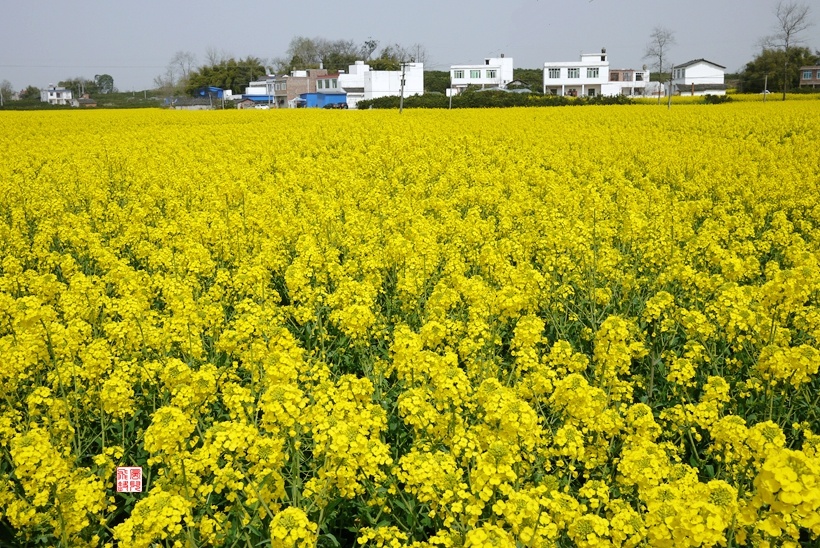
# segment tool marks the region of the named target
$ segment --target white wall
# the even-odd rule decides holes
[[[476,85],[484,87],[505,87],[509,82],[513,80],[513,71],[514,67],[513,58],[509,57],[501,57],[497,58],[486,58],[484,64],[460,65],[451,65],[450,72],[451,88],[456,88],[456,90],[462,90],[470,85]],[[456,78],[456,71],[462,71],[463,74],[461,78]],[[478,71],[478,77],[475,78],[471,76],[471,71]],[[495,77],[488,75],[488,71],[495,71]]]
[[[578,96],[588,96],[590,89],[594,90],[596,95],[616,95],[620,93],[620,87],[611,85],[609,81],[609,61],[605,52],[590,54],[582,54],[580,60],[576,62],[548,62],[544,64],[543,80],[545,93],[555,89],[559,95],[568,95],[572,89],[576,90]],[[569,69],[578,69],[578,78],[569,77]],[[559,71],[559,78],[552,78],[550,69]],[[589,76],[589,69],[597,69],[597,76]]]
[[[699,62],[681,69],[675,68],[675,74],[674,83],[678,85],[705,84],[724,84],[724,70],[711,64],[703,62]]]
[[[350,65],[348,72],[339,75],[339,86],[347,95],[348,108],[356,108],[358,101],[365,99],[373,99],[388,96],[398,96],[401,92],[401,70],[395,71],[374,71],[367,65],[358,60],[355,65]],[[423,63],[407,63],[405,67],[405,76],[404,97],[424,93],[424,84]]]
[[[64,88],[59,88],[52,86],[48,88],[40,90],[41,102],[46,102],[57,105],[66,105],[70,103],[73,98],[73,93],[71,90]]]

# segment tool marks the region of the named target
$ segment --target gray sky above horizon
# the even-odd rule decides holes
[[[237,58],[251,55],[267,60],[283,56],[292,37],[301,36],[352,40],[358,44],[371,37],[382,44],[423,45],[429,56],[427,69],[448,70],[451,64],[480,63],[486,57],[505,55],[514,59],[515,68],[542,68],[545,61],[575,61],[581,52],[595,52],[606,46],[612,68],[638,68],[651,62],[642,58],[653,27],[660,26],[674,31],[677,43],[669,49],[669,59],[677,64],[702,57],[727,67],[729,73],[739,70],[760,50],[759,39],[772,33],[776,0],[693,0],[670,2],[659,0],[529,0],[451,2],[427,0],[397,3],[375,0],[294,2],[155,0],[132,2],[97,0],[69,3],[48,0],[44,3],[14,2],[5,5],[0,18],[0,81],[8,79],[16,90],[31,85],[39,87],[74,77],[93,78],[95,74],[109,73],[120,91],[137,91],[154,87],[154,78],[163,72],[176,51],[190,51],[202,63],[209,48]],[[813,8],[811,16],[814,26],[802,34],[804,44],[814,49],[820,48],[820,7]]]

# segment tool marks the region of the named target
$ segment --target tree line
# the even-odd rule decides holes
[[[163,72],[154,79],[155,90],[162,95],[194,94],[199,88],[213,86],[241,93],[250,82],[264,78],[268,74],[288,74],[293,71],[323,67],[330,72],[345,70],[357,60],[364,60],[374,70],[398,70],[403,61],[429,63],[429,55],[422,44],[406,46],[395,43],[382,44],[372,37],[359,43],[352,40],[297,36],[292,38],[285,54],[268,60],[250,55],[238,58],[213,48],[208,49],[202,62],[192,52],[180,51],[174,54]],[[809,5],[781,0],[774,9],[773,35],[760,39],[760,51],[739,73],[738,92],[760,93],[766,85],[769,90],[780,90],[784,94],[798,86],[801,66],[820,64],[820,50],[813,51],[803,44],[803,33],[813,25]],[[670,53],[676,42],[674,31],[663,27],[655,27],[646,46],[644,58],[652,62],[652,78],[664,81],[671,77]],[[75,77],[60,81],[58,85],[72,90],[78,97],[85,93],[93,96],[116,92],[112,75],[102,74],[91,78]],[[427,71],[425,75],[425,91],[444,93],[449,86],[449,71]],[[531,90],[539,91],[543,84],[542,69],[516,69],[515,78],[524,81]],[[39,87],[29,86],[17,95],[22,99],[39,102]],[[9,100],[13,94],[10,83],[4,80],[0,85],[0,102]]]
[[[198,64],[197,55],[182,50],[174,54],[163,73],[154,79],[155,87],[168,94],[192,94],[202,87],[212,86],[241,92],[250,82],[264,78],[268,74],[288,74],[295,70],[324,68],[331,72],[345,70],[358,60],[365,60],[373,70],[398,70],[403,62],[424,62],[429,58],[425,48],[420,44],[405,46],[395,43],[381,45],[377,39],[369,38],[360,44],[350,40],[332,40],[321,37],[299,36],[292,38],[284,55],[268,60],[253,56],[236,58],[224,52],[211,48],[206,51],[204,62]]]
[[[260,79],[269,73],[286,74],[296,70],[324,67],[330,72],[345,70],[357,60],[365,60],[373,70],[398,70],[403,61],[429,62],[428,55],[423,45],[417,44],[407,47],[395,43],[381,44],[371,37],[360,43],[350,40],[332,40],[321,37],[296,36],[291,40],[285,54],[269,61],[250,56],[243,59],[237,59],[211,49],[207,51],[204,64],[197,64],[195,55],[189,52],[179,52],[173,57],[164,74],[154,80],[158,88],[171,93],[193,93],[201,87],[213,86],[240,92],[253,80]],[[814,52],[802,45],[803,33],[812,26],[811,11],[808,5],[796,2],[781,0],[774,9],[773,35],[760,39],[761,50],[739,73],[738,90],[742,92],[761,92],[765,86],[785,92],[799,86],[800,66],[820,64],[820,50]],[[653,77],[664,81],[671,76],[670,52],[676,43],[675,32],[665,27],[654,27],[643,56],[652,63]],[[449,71],[427,71],[425,73],[425,92],[444,92],[449,86]],[[539,91],[543,84],[542,69],[516,69],[515,78],[523,81],[532,91]]]

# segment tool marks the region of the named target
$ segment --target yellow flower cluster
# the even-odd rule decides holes
[[[363,546],[424,548],[482,546],[780,546],[820,542],[820,424],[817,414],[820,359],[820,138],[815,101],[796,102],[592,108],[386,112],[4,112],[0,123],[0,419],[0,526],[21,543],[63,546]],[[142,466],[143,492],[116,493],[117,466]]]

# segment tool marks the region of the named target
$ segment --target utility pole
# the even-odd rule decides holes
[[[763,102],[766,102],[766,98],[768,94],[768,88],[767,84],[768,78],[768,74],[766,74],[764,80],[763,100]]]
[[[405,84],[405,71],[407,63],[402,60],[401,66],[402,70],[400,86],[400,115],[403,111],[404,88]]]
[[[670,76],[668,86],[669,86],[668,95],[668,110],[671,109],[673,86],[674,64],[670,64],[673,68],[670,72]]]

